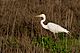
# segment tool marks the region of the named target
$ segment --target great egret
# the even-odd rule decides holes
[[[49,30],[54,33],[55,38],[56,38],[55,33],[62,32],[68,33],[70,32],[66,29],[57,24],[49,22],[47,25],[43,25],[45,24],[43,23],[46,19],[46,18],[45,14],[41,14],[34,17],[42,17],[44,19],[40,21],[42,22],[40,22],[43,28],[47,29],[48,30]]]

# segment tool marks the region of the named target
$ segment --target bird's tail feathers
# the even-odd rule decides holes
[[[67,30],[64,31],[68,34],[70,32]]]

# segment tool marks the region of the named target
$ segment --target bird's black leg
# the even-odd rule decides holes
[[[55,34],[54,32],[54,38],[57,39],[56,35]]]
[[[54,33],[55,42],[56,41],[60,40],[59,39],[58,36],[59,35]]]

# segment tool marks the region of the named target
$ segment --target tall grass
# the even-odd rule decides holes
[[[74,53],[76,50],[77,47],[77,52],[78,51],[80,47],[78,47],[80,43],[79,44],[80,40],[79,42],[80,28],[79,30],[80,26],[79,9],[79,1],[77,0],[65,1],[67,0],[3,0],[5,1],[1,0],[0,1],[0,53],[40,53],[44,52],[46,53],[50,53],[50,50],[45,50],[44,46],[44,43],[43,45],[44,47],[40,47],[37,45],[33,45],[32,43],[33,38],[35,38],[37,40],[36,38],[41,37],[38,39],[40,39],[44,42],[41,38],[43,38],[43,39],[51,37],[51,41],[50,39],[51,42],[53,42],[57,48],[58,49],[59,49],[59,44],[60,46],[61,49],[62,47],[62,45],[60,44],[65,43],[66,44],[62,44],[67,46],[64,46],[68,48],[68,45],[70,49],[70,45],[72,47],[71,50]],[[39,14],[41,14],[42,13],[46,14],[47,18],[47,19],[44,24],[47,24],[49,22],[53,22],[62,26],[65,28],[66,28],[71,32],[72,40],[70,37],[69,39],[67,38],[61,39],[63,38],[60,34],[59,38],[60,38],[59,42],[55,43],[54,43],[54,38],[53,37],[50,36],[53,36],[53,32],[52,34],[50,31],[43,29],[40,23],[41,19],[42,18],[37,18],[33,17]],[[47,36],[48,37],[43,37],[43,35]],[[67,48],[64,48],[64,49],[65,50]],[[50,41],[48,39],[47,41]],[[42,44],[41,41],[40,44]],[[59,50],[59,51],[63,51],[61,50]],[[69,41],[69,44],[68,43]]]

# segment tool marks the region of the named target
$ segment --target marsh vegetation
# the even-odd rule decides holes
[[[79,53],[80,51],[80,1],[78,0],[0,0],[0,53],[52,53],[50,52],[55,53]],[[46,14],[47,18],[47,19],[44,24],[47,24],[49,22],[53,22],[60,25],[65,28],[69,30],[71,32],[71,36],[73,37],[66,36],[66,34],[62,35],[64,34],[58,34],[58,39],[59,37],[58,41],[55,41],[53,35],[53,33],[49,31],[44,29],[40,24],[40,22],[41,18],[37,18],[33,17],[39,14],[41,14],[42,13]]]

